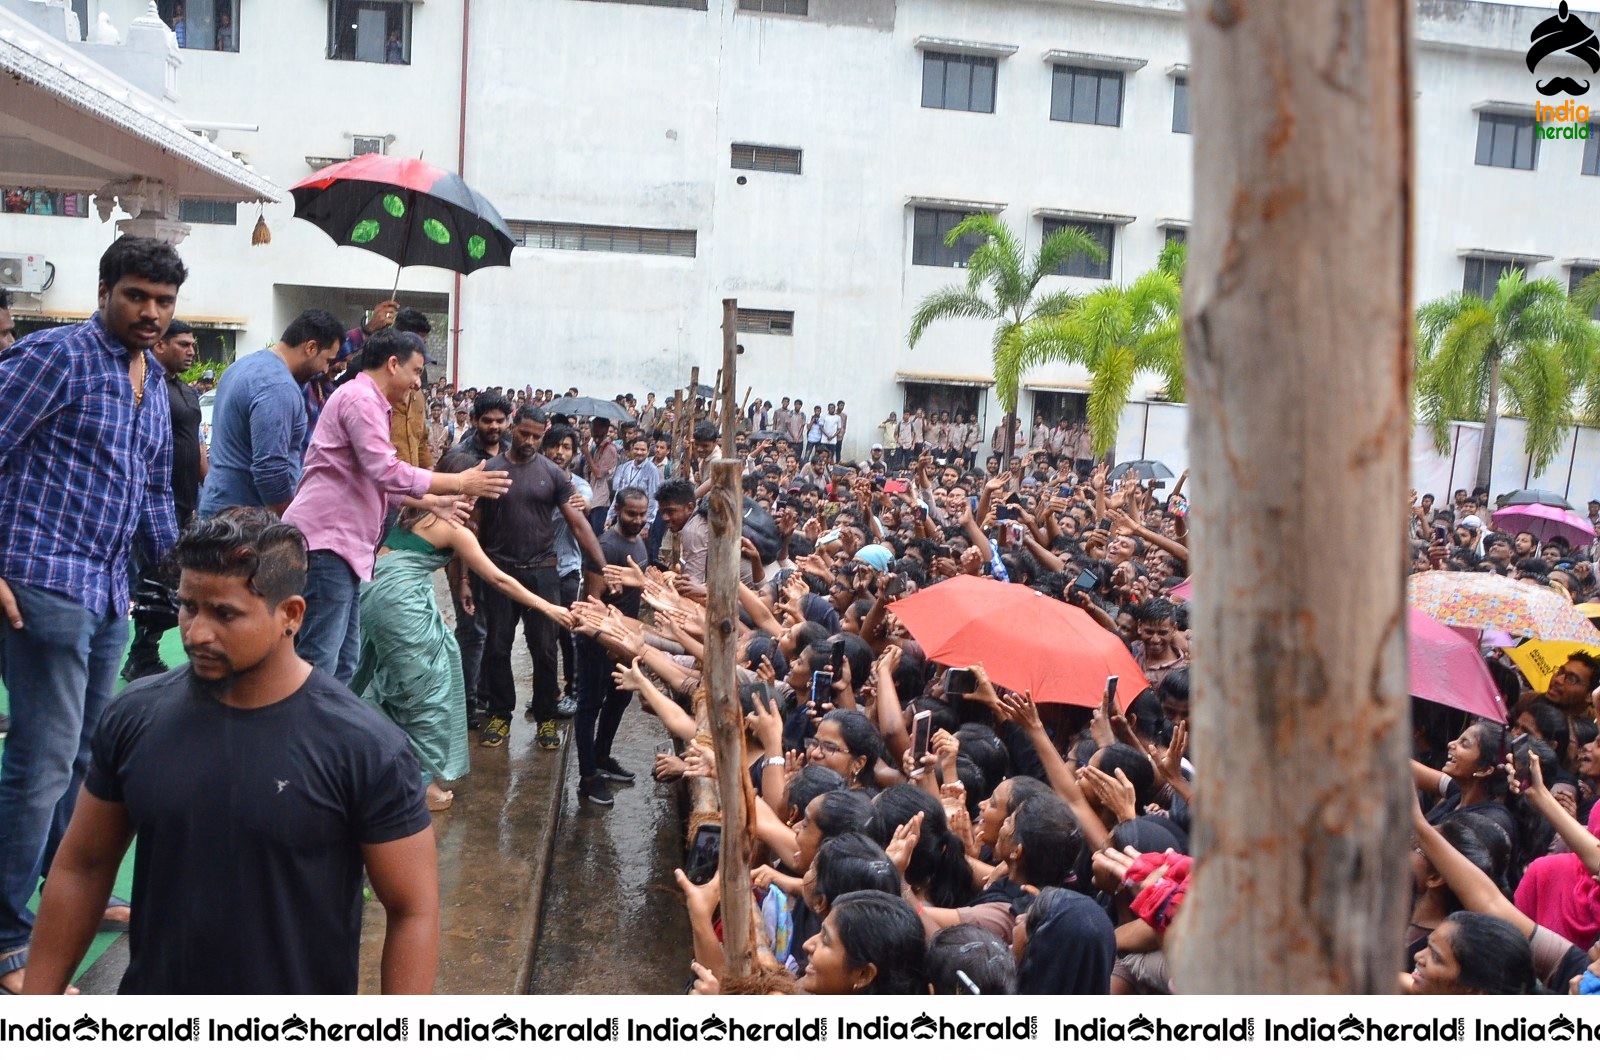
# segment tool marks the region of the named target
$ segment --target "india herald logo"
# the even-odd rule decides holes
[[[1557,14],[1539,23],[1530,34],[1532,44],[1525,59],[1530,73],[1534,73],[1541,60],[1558,53],[1566,53],[1584,62],[1592,73],[1600,73],[1600,37],[1572,12],[1564,0],[1559,5]],[[1546,96],[1564,94],[1579,96],[1588,92],[1591,83],[1564,76],[1559,75],[1536,84],[1538,92]]]

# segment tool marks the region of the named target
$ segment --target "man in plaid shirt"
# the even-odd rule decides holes
[[[34,333],[0,354],[0,638],[0,669],[10,700],[11,728],[0,773],[0,991],[17,992],[21,986],[34,916],[26,908],[73,810],[96,724],[113,692],[128,634],[130,548],[140,547],[147,562],[161,562],[178,539],[171,492],[172,434],[163,369],[147,349],[166,333],[187,270],[171,245],[156,240],[122,237],[105,252],[99,264],[98,311],[83,324]]]

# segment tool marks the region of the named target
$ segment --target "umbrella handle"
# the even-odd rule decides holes
[[[403,264],[397,264],[396,276],[391,294],[390,301],[394,301],[397,296],[400,279],[403,268]],[[406,230],[409,231],[409,223]]]

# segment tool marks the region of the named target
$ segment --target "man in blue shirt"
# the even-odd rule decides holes
[[[0,669],[10,700],[11,728],[0,773],[0,992],[20,990],[34,917],[26,908],[70,819],[96,725],[114,689],[128,633],[130,548],[136,544],[150,563],[165,558],[178,538],[171,491],[172,433],[163,368],[147,350],[164,335],[187,271],[172,245],[124,236],[99,261],[98,310],[86,323],[35,333],[0,353],[0,616],[6,627],[0,646]]]
[[[326,311],[312,308],[292,321],[277,344],[239,359],[223,376],[215,400],[209,470],[201,495],[198,514],[206,519],[231,506],[266,508],[281,515],[294,496],[302,472],[307,433],[307,414],[302,385],[328,368],[344,337],[343,325]]]

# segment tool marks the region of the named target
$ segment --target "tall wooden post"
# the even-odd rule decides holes
[[[740,410],[735,398],[736,392],[737,354],[736,325],[737,303],[736,299],[723,299],[722,304],[723,313],[722,328],[722,366],[719,375],[721,410],[720,427],[723,450],[726,455],[734,456],[733,439]]]
[[[1337,4],[1285,4],[1277,0],[1218,0],[1191,6],[1195,213],[1184,295],[1194,494],[1195,666],[1192,742],[1198,764],[1196,875],[1172,941],[1176,986],[1185,993],[1392,992],[1396,987],[1406,913],[1409,810],[1404,543],[1407,446],[1411,434],[1412,0],[1345,0]]]
[[[737,693],[735,666],[738,646],[738,598],[742,520],[742,461],[725,458],[711,463],[712,488],[708,496],[709,550],[707,555],[705,685],[716,760],[722,819],[720,866],[722,886],[722,915],[727,978],[741,978],[752,973],[754,941],[751,935],[752,896],[747,877],[751,847],[747,827],[754,814],[753,789],[744,762],[743,713]]]
[[[696,365],[691,368],[691,377],[684,406],[680,411],[679,421],[681,433],[678,442],[678,451],[681,455],[679,478],[691,479],[692,444],[693,430],[697,420],[697,409],[700,366]]]

